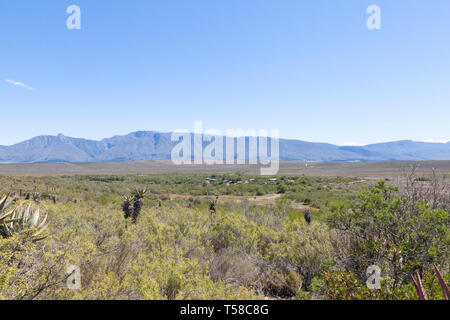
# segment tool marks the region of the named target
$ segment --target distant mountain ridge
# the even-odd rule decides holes
[[[61,134],[56,136],[38,136],[20,143],[9,146],[0,146],[0,163],[40,163],[63,162],[117,162],[170,159],[172,149],[176,143],[171,141],[171,133],[164,133],[152,131],[139,131],[125,135],[108,138],[99,141],[68,137]],[[299,140],[280,139],[280,161],[287,161],[407,161],[436,160],[450,160],[450,143],[439,143],[417,142],[408,140],[373,144],[362,146],[337,146],[332,144],[307,142]]]

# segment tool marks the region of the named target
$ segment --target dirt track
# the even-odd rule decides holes
[[[264,205],[274,203],[282,196],[278,194],[268,194],[270,195],[258,196],[241,196],[223,195],[219,196],[218,203],[225,203],[231,201],[240,203],[238,202],[248,201],[256,204],[257,205]],[[170,194],[170,200],[179,199],[197,198],[198,199],[213,199],[215,196],[196,196],[186,195],[174,194]]]
[[[232,201],[238,203],[248,201],[256,205],[262,205],[275,204],[277,199],[281,198],[281,194],[269,194],[262,196],[237,196],[225,195],[219,196],[218,203],[224,203]],[[187,199],[191,198],[204,199],[214,199],[214,196],[200,196],[194,197],[190,195],[170,194],[170,200],[179,199]],[[305,211],[303,210],[309,209],[312,211],[317,211],[319,210],[295,201],[292,201],[291,205],[292,209],[300,211]]]

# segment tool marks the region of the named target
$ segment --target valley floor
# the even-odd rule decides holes
[[[123,162],[81,163],[47,163],[25,164],[0,164],[0,175],[37,176],[76,175],[105,175],[150,174],[205,173],[223,173],[239,171],[246,174],[255,175],[259,174],[259,167],[254,165],[189,165],[177,166],[168,160],[157,160],[153,161]],[[279,175],[300,176],[322,176],[359,177],[376,179],[383,178],[395,179],[402,175],[404,171],[408,171],[415,165],[419,173],[428,174],[433,168],[440,171],[444,175],[450,175],[450,161],[426,161],[410,162],[400,161],[398,162],[376,162],[354,163],[332,162],[281,162]]]

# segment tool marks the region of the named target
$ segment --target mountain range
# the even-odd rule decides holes
[[[171,141],[171,133],[164,133],[152,131],[139,131],[125,135],[108,138],[99,141],[68,137],[61,134],[54,136],[40,136],[9,146],[0,146],[0,163],[39,163],[62,162],[117,162],[170,159],[172,149],[176,143]],[[362,146],[341,146],[325,143],[315,143],[298,140],[280,139],[279,145],[281,161],[406,161],[435,160],[450,160],[450,143],[439,143],[417,142],[408,140],[373,144]]]

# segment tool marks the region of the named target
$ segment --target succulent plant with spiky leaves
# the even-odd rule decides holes
[[[42,240],[47,236],[42,233],[48,228],[47,219],[47,215],[39,222],[40,211],[39,208],[33,209],[31,205],[25,208],[21,203],[16,207],[8,211],[8,209],[12,201],[8,201],[9,195],[6,195],[0,201],[0,236],[4,238],[8,238],[14,235],[14,234],[22,232],[28,229],[34,228],[37,230],[31,236],[32,240],[35,241]]]
[[[37,192],[34,192],[32,196],[33,200],[36,204],[40,204],[41,200],[41,194]]]
[[[304,212],[304,218],[305,220],[308,225],[311,224],[312,219],[311,215],[311,211],[310,208],[306,208]]]
[[[147,190],[145,189],[135,189],[133,193],[133,211],[132,218],[134,223],[136,223],[141,211],[144,204],[144,198],[146,194]]]
[[[428,300],[428,298],[421,280],[420,274],[416,271],[415,277],[412,275],[410,275],[411,278],[415,288],[420,300]],[[450,290],[443,277],[440,271],[436,265],[433,265],[436,276],[438,280],[443,293],[443,296],[444,300],[450,300]]]
[[[122,209],[124,213],[124,218],[127,219],[134,215],[133,214],[134,207],[133,206],[133,198],[130,196],[125,196],[123,201],[122,204]]]
[[[9,194],[5,195],[0,201],[0,213],[1,213],[7,209],[10,205],[12,202],[12,200],[9,200],[8,202]],[[2,213],[1,215],[3,215]]]
[[[210,203],[210,213],[212,214],[216,214],[217,212],[217,205],[219,197],[217,195],[214,201],[213,199]]]
[[[146,194],[147,190],[145,189],[140,189],[136,188],[132,193],[131,196],[126,196],[123,201],[122,204],[122,211],[123,209],[125,219],[132,218],[133,223],[136,223],[141,211],[144,204],[144,198]]]

